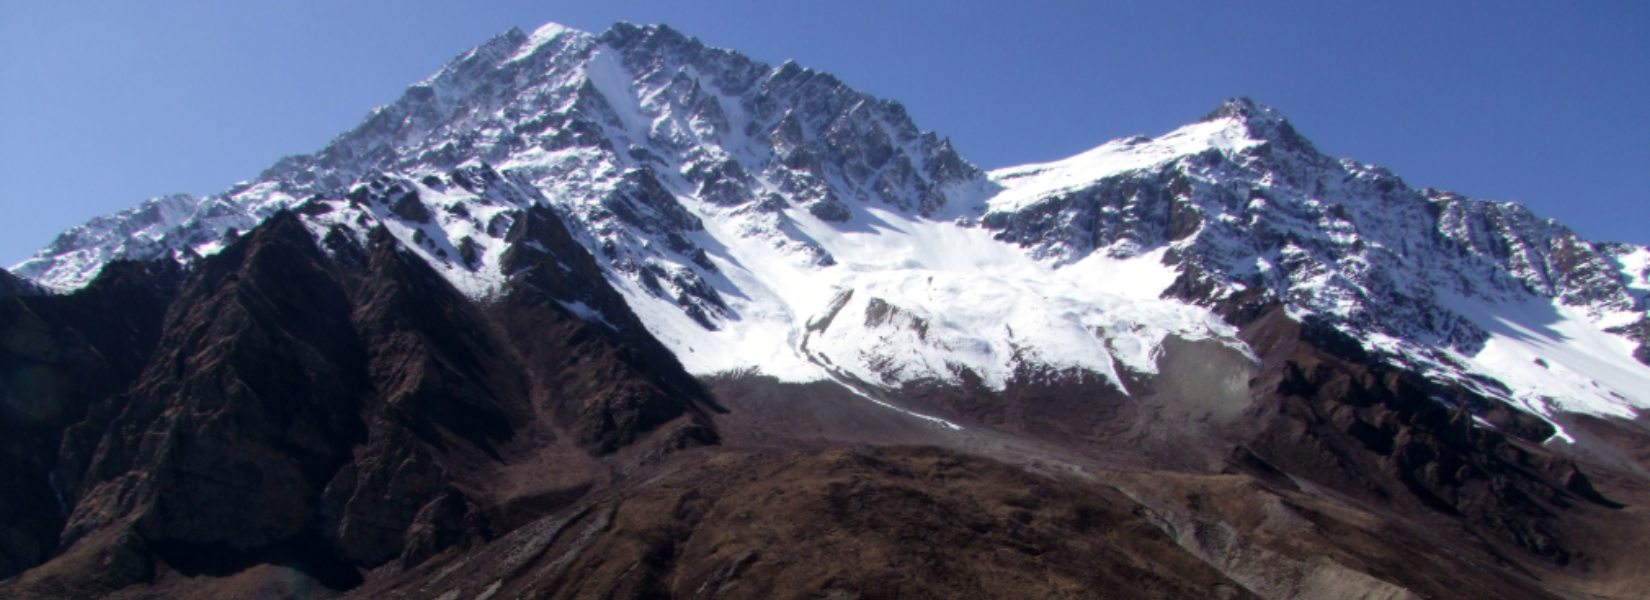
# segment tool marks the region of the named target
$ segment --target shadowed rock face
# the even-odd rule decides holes
[[[250,552],[298,537],[313,517],[313,498],[366,433],[358,415],[370,388],[362,346],[349,321],[350,305],[346,292],[325,266],[326,260],[294,218],[282,218],[248,236],[205,264],[185,283],[169,314],[160,351],[133,388],[111,402],[119,407],[83,474],[74,472],[76,508],[62,539],[67,545],[100,528],[126,520],[150,543],[179,551]]]
[[[529,209],[510,235],[517,240],[504,262],[515,274],[492,311],[503,325],[506,335],[528,363],[547,366],[535,383],[548,397],[570,399],[556,404],[550,416],[576,434],[577,443],[609,454],[634,441],[639,434],[656,429],[688,411],[694,416],[671,434],[710,444],[718,438],[704,411],[717,409],[697,380],[687,374],[672,353],[655,341],[618,293],[606,284],[593,257],[575,241],[553,211],[542,206]],[[573,317],[569,305],[579,305],[602,317],[594,323]],[[604,370],[581,368],[584,363],[601,364]]]
[[[12,296],[0,298],[0,439],[4,439],[0,462],[0,512],[9,516],[0,527],[0,576],[11,576],[54,555],[67,512],[58,490],[66,489],[53,473],[59,463],[59,446],[75,447],[79,438],[64,431],[87,417],[100,400],[124,390],[136,378],[159,342],[161,320],[183,273],[170,262],[142,263],[120,261],[108,264],[98,278],[84,290],[72,296]]]
[[[495,479],[521,462],[566,462],[560,478],[575,485],[602,478],[593,458],[643,442],[659,429],[658,447],[673,449],[718,438],[704,413],[709,397],[644,330],[597,274],[589,254],[570,242],[545,246],[559,252],[523,261],[526,273],[496,307],[477,306],[381,230],[347,264],[321,251],[295,215],[284,212],[199,264],[185,280],[177,269],[116,262],[89,288],[67,297],[7,297],[0,308],[5,337],[7,451],[5,476],[19,480],[0,493],[10,534],[0,552],[9,576],[65,551],[151,556],[180,573],[223,576],[262,564],[283,564],[335,588],[358,584],[357,569],[418,562],[469,536],[490,536],[489,509],[535,488]],[[588,299],[626,329],[585,322],[535,290]],[[116,588],[152,578],[152,570],[134,569],[129,580],[100,580],[97,585]],[[559,279],[533,278],[547,263]],[[570,276],[557,262],[584,265]]]
[[[18,277],[3,269],[0,269],[0,296],[10,295],[14,294],[23,295],[29,294],[35,292],[35,286],[26,280]]]

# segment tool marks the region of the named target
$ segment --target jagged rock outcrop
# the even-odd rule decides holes
[[[1123,258],[1168,245],[1173,249],[1165,259],[1180,267],[1188,282],[1210,277],[1217,285],[1185,300],[1210,304],[1255,286],[1301,310],[1333,316],[1350,334],[1362,337],[1378,334],[1442,345],[1471,353],[1480,348],[1489,334],[1448,306],[1441,293],[1493,300],[1516,300],[1531,292],[1600,310],[1632,309],[1635,298],[1599,252],[1559,225],[1536,218],[1521,206],[1469,200],[1453,193],[1413,190],[1385,169],[1331,158],[1317,151],[1274,110],[1243,99],[1228,102],[1201,125],[1217,128],[1225,146],[1190,139],[1186,154],[1097,177],[1094,182],[997,205],[981,221],[1001,238],[1058,261],[1072,261],[1096,251]],[[1123,145],[1117,153],[1146,152]],[[1037,174],[1012,173],[1004,177],[1027,178]],[[1165,143],[1138,139],[1136,146]]]

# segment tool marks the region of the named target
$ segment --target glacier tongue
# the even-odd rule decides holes
[[[595,35],[550,24],[530,34],[513,29],[458,57],[313,155],[287,157],[249,181],[205,198],[170,195],[72,229],[13,272],[59,291],[82,287],[111,259],[193,259],[282,209],[293,209],[327,250],[345,261],[380,226],[472,297],[485,299],[510,279],[511,252],[546,251],[515,232],[537,206],[555,210],[652,332],[695,374],[751,368],[793,382],[833,377],[892,387],[930,378],[954,382],[965,369],[996,389],[1024,373],[1099,378],[1123,390],[1124,372],[1151,373],[1164,338],[1214,339],[1241,349],[1233,328],[1211,310],[1240,298],[1285,305],[1298,318],[1319,320],[1359,340],[1377,356],[1478,396],[1506,399],[1545,416],[1564,410],[1627,416],[1650,403],[1650,357],[1650,250],[1591,242],[1520,207],[1411,188],[1385,169],[1322,155],[1276,111],[1245,99],[1231,100],[1205,119],[1160,137],[1118,140],[1065,160],[984,173],[960,157],[948,141],[918,129],[898,103],[872,97],[791,61],[773,67],[658,26],[619,25]],[[602,320],[588,305],[563,303],[571,310]]]

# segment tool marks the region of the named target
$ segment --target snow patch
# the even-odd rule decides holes
[[[588,35],[587,33],[554,23],[547,23],[534,31],[529,37],[518,49],[516,53],[503,62],[507,63],[518,61],[530,57],[541,47],[557,37],[565,33],[572,33],[580,35]]]
[[[594,322],[599,323],[611,330],[618,331],[618,328],[608,321],[600,311],[580,301],[568,302],[557,301],[561,306],[582,320],[589,322]]]
[[[1487,305],[1455,298],[1455,309],[1466,315],[1492,335],[1481,351],[1465,358],[1472,371],[1495,378],[1512,389],[1512,399],[1531,413],[1551,417],[1562,411],[1634,419],[1640,410],[1650,408],[1650,367],[1632,359],[1633,343],[1595,328],[1585,310],[1543,298]]]

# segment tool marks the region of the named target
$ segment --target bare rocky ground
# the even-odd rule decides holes
[[[1127,393],[1071,374],[1023,372],[1005,390],[917,384],[891,392],[828,382],[794,384],[747,372],[692,379],[605,286],[593,260],[548,213],[514,231],[548,254],[515,257],[518,278],[491,304],[470,303],[384,235],[368,247],[324,255],[292,219],[277,217],[187,272],[119,262],[85,290],[70,296],[11,295],[0,300],[0,365],[5,371],[0,540],[0,596],[15,598],[395,598],[447,600],[545,598],[1643,598],[1650,584],[1650,424],[1579,417],[1565,424],[1576,446],[1538,445],[1551,429],[1513,409],[1373,363],[1344,339],[1292,321],[1273,305],[1234,307],[1229,315],[1260,361],[1216,344],[1169,340],[1155,375],[1130,376]],[[577,300],[623,317],[607,324],[585,322],[558,303]]]

